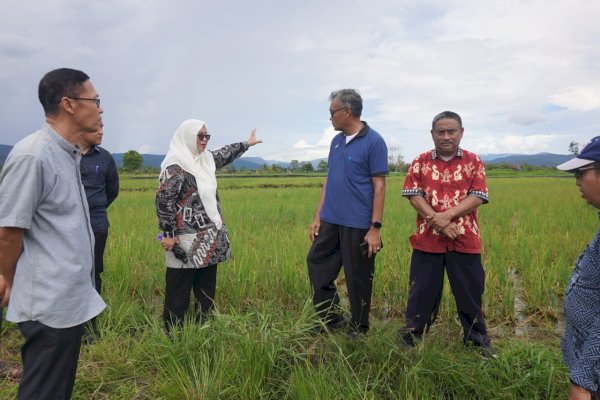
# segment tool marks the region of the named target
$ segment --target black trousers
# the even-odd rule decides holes
[[[321,221],[320,231],[314,240],[307,256],[308,273],[313,290],[313,302],[318,315],[326,322],[331,322],[340,318],[339,297],[335,283],[335,281],[343,265],[352,316],[351,324],[356,328],[366,331],[369,326],[369,314],[371,303],[372,288],[375,260],[375,255],[370,258],[362,257],[360,247],[368,230],[341,226]]]
[[[463,329],[463,337],[465,344],[470,343],[479,346],[488,346],[490,341],[482,312],[482,297],[484,289],[485,277],[480,254],[470,254],[454,252],[449,252],[441,254],[413,250],[410,271],[410,290],[403,332],[419,336],[428,331],[438,314],[442,293],[445,269],[454,296],[461,325]]]
[[[96,291],[101,295],[102,283],[102,279],[101,275],[103,271],[104,261],[104,253],[108,235],[108,231],[103,232],[94,232],[95,241],[94,252],[94,278]],[[86,324],[85,329],[86,335],[90,335],[94,337],[99,337],[99,331],[97,323],[97,317],[94,317]]]
[[[18,391],[18,399],[28,400],[47,399],[70,399],[75,380],[83,330],[83,324],[70,328],[58,329],[49,327],[37,321],[18,322],[19,329],[26,340],[21,349],[24,370]]]
[[[185,315],[189,307],[190,295],[192,288],[195,298],[195,321],[202,322],[214,307],[214,300],[216,289],[217,263],[200,269],[188,269],[166,268],[166,284],[164,310],[163,317],[166,331],[170,332],[173,326],[181,327],[183,323]]]
[[[104,232],[94,232],[95,242],[94,251],[95,277],[94,275],[95,283],[95,287],[98,293],[101,294],[102,283],[102,279],[101,274],[103,272],[104,262],[104,254],[108,235],[108,231]]]

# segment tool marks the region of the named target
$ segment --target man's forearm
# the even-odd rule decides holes
[[[378,176],[373,178],[374,188],[373,202],[372,221],[382,222],[385,201],[386,183],[385,176]]]
[[[23,250],[23,236],[24,232],[23,229],[17,228],[8,228],[2,227],[0,230],[0,273],[11,287],[16,269],[17,262]]]
[[[326,190],[327,178],[325,178],[325,179],[322,186],[319,201],[317,207],[315,211],[314,218],[316,218],[320,217],[320,213],[324,203],[326,194]]]
[[[434,213],[435,215],[435,211],[423,196],[415,195],[409,198],[410,203],[413,207],[423,219],[431,218]]]
[[[477,197],[469,196],[461,201],[459,204],[453,207],[449,208],[442,212],[433,212],[430,217],[425,217],[429,224],[439,231],[441,231],[455,219],[473,212],[479,205],[483,203],[483,200]]]
[[[458,218],[469,214],[475,210],[483,203],[483,199],[475,196],[468,196],[462,200],[459,204],[445,211],[450,213],[451,219]]]

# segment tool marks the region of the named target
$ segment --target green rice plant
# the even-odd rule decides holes
[[[565,398],[568,375],[560,360],[558,320],[562,319],[562,299],[575,259],[598,227],[597,213],[580,199],[572,178],[488,178],[491,202],[479,208],[486,282],[484,310],[493,339],[500,350],[500,360],[487,361],[461,344],[462,329],[457,321],[454,301],[446,282],[439,317],[431,332],[417,348],[406,349],[398,344],[397,331],[401,327],[408,294],[408,278],[411,249],[408,239],[415,229],[416,212],[401,195],[404,176],[389,176],[382,233],[385,248],[377,256],[374,284],[370,333],[357,341],[348,341],[343,333],[321,335],[314,332],[315,321],[305,259],[310,246],[308,231],[318,199],[323,176],[277,177],[218,178],[224,220],[229,228],[233,259],[218,266],[216,313],[204,326],[189,321],[170,341],[162,329],[165,267],[164,254],[156,238],[158,231],[153,198],[159,181],[154,177],[144,179],[122,178],[122,193],[109,210],[111,225],[106,251],[103,296],[109,307],[99,317],[102,341],[82,348],[74,399],[446,399],[465,398],[486,399]],[[17,326],[9,323],[3,331],[1,359],[17,359],[21,341]],[[14,382],[0,380],[0,398],[14,398],[17,386]],[[523,324],[531,329],[515,336],[514,332]],[[343,272],[338,287],[344,293]]]

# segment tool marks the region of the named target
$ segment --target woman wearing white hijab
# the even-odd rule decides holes
[[[218,196],[215,170],[232,162],[243,154],[250,147],[263,141],[257,140],[253,129],[247,141],[231,144],[215,151],[206,151],[206,147],[211,136],[203,121],[191,119],[183,122],[176,131],[170,143],[168,152],[161,166],[160,185],[156,195],[156,205],[159,227],[162,232],[161,244],[165,251],[167,268],[164,312],[163,316],[166,330],[170,333],[174,325],[181,326],[189,304],[190,293],[193,287],[196,303],[196,321],[200,321],[213,309],[216,284],[217,264],[230,258],[231,254],[227,230],[222,218]]]

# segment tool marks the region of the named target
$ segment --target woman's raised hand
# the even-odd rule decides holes
[[[262,143],[262,140],[257,139],[256,136],[256,128],[254,128],[251,132],[249,137],[247,141],[248,145],[251,146],[256,145],[254,144]]]

